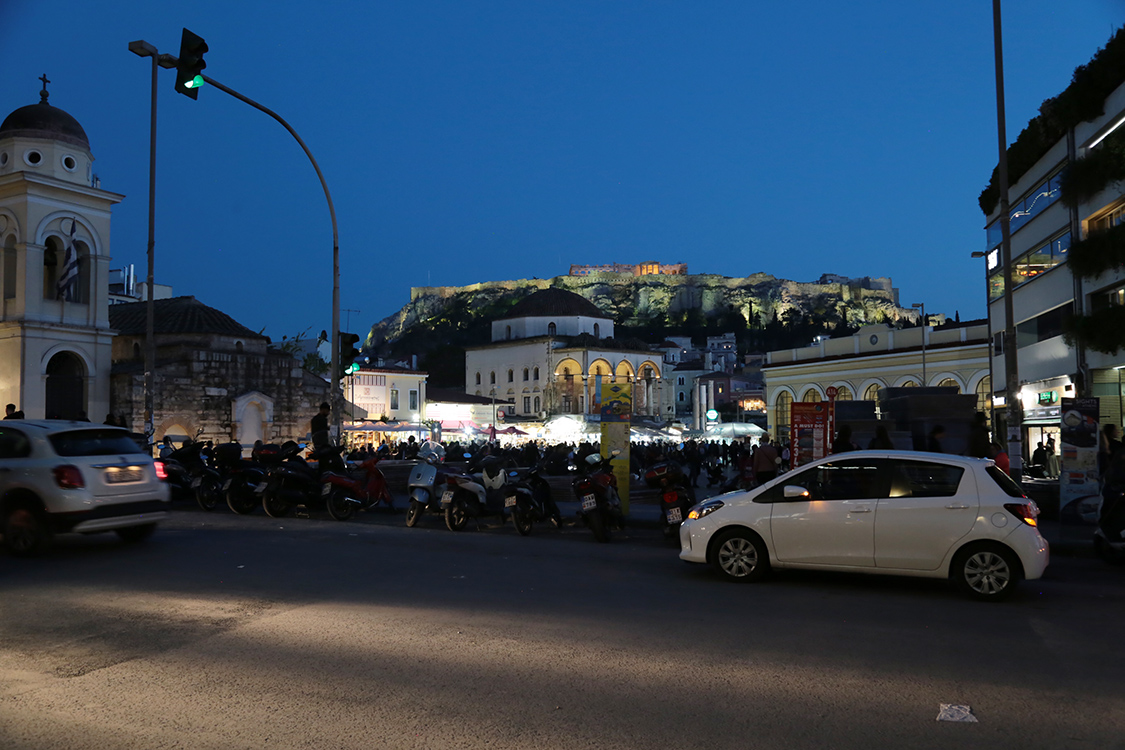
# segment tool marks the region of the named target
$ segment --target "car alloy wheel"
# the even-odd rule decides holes
[[[1014,554],[1002,547],[992,544],[985,546],[975,546],[963,553],[956,568],[956,577],[963,590],[971,597],[987,601],[998,601],[1008,596],[1015,588],[1019,580],[1020,570]]]
[[[715,567],[729,580],[744,582],[755,581],[763,577],[768,569],[768,556],[763,543],[749,532],[737,530],[724,534],[716,543],[713,560]]]

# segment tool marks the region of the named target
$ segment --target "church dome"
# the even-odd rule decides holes
[[[89,142],[85,131],[75,118],[66,112],[47,103],[46,92],[42,92],[40,103],[22,107],[9,114],[0,125],[0,139],[16,137],[35,138],[59,141],[90,150]]]
[[[592,318],[609,319],[594,303],[575,293],[559,288],[548,288],[529,295],[514,306],[509,313],[500,319],[535,317],[572,317],[579,316]]]

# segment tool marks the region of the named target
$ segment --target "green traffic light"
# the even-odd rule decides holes
[[[184,83],[185,88],[197,88],[203,85],[204,81],[201,75],[196,75],[193,79],[188,81]]]

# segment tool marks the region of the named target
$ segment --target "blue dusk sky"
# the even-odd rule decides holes
[[[150,66],[126,47],[140,38],[175,56],[184,25],[207,40],[206,74],[281,114],[305,140],[326,176],[339,220],[342,300],[342,326],[361,333],[408,302],[410,287],[558,276],[573,263],[687,262],[690,272],[740,277],[759,272],[809,282],[826,273],[892,277],[904,305],[923,301],[929,310],[973,319],[984,315],[983,261],[970,258],[986,241],[977,200],[997,160],[992,3],[984,0],[765,3],[760,1],[630,2],[595,1],[207,2],[0,0],[0,115],[38,101],[41,74],[49,76],[50,103],[75,116],[89,136],[101,187],[127,196],[113,211],[112,268],[133,264],[143,278],[146,264]],[[213,88],[203,87],[196,102],[174,92],[174,71],[161,70],[158,101],[157,279],[274,338],[331,327],[332,234],[327,204],[314,171],[295,140],[273,119]],[[1123,0],[1008,0],[1003,7],[1008,140],[1012,142],[1045,98],[1056,95],[1125,20]]]

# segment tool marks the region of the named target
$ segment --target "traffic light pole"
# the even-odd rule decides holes
[[[280,116],[268,108],[205,75],[201,75],[204,82],[269,115],[281,124],[297,141],[309,159],[319,179],[325,194],[331,218],[333,238],[333,288],[331,341],[332,357],[330,366],[332,379],[330,399],[336,436],[339,440],[341,433],[342,416],[339,365],[339,335],[340,302],[339,269],[339,246],[337,220],[331,196],[325,178],[309,148],[292,127]],[[176,67],[177,59],[170,55],[160,55],[160,64],[164,67]]]

